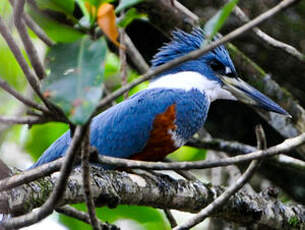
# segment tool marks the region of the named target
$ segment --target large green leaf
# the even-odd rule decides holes
[[[49,97],[51,101],[61,107],[72,122],[76,124],[82,124],[86,122],[94,110],[102,94],[102,85],[104,73],[104,65],[107,49],[107,45],[104,38],[94,41],[89,38],[89,36],[86,36],[76,42],[72,43],[57,44],[51,48],[47,55],[47,67],[50,72],[43,83],[43,89],[45,96]]]
[[[234,8],[238,2],[238,0],[232,0],[229,2],[220,10],[206,23],[204,29],[206,37],[205,43],[202,45],[206,45],[207,43],[208,42],[212,40],[213,38],[219,31],[223,25]]]
[[[143,1],[144,0],[121,0],[118,6],[116,7],[115,12],[117,13],[127,8],[137,4]]]
[[[36,0],[36,4],[37,4],[39,8],[44,9],[49,9],[67,14],[72,15],[74,10],[74,0]]]

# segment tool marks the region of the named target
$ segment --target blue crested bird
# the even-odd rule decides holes
[[[228,52],[224,46],[220,46],[200,57],[186,62],[168,70],[155,77],[151,82],[148,88],[137,93],[128,99],[112,107],[93,118],[90,129],[90,144],[98,149],[99,154],[115,157],[151,161],[162,160],[167,155],[182,146],[204,125],[208,112],[211,103],[218,99],[238,100],[244,103],[259,107],[266,110],[289,116],[289,114],[277,104],[239,78]],[[190,34],[179,30],[174,32],[172,41],[162,47],[152,60],[152,68],[156,67],[184,55],[201,47],[204,41],[203,31],[196,27]],[[69,130],[48,148],[32,168],[64,156],[71,140]]]

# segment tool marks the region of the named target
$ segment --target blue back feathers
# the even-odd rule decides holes
[[[143,150],[148,141],[154,119],[159,114],[165,112],[168,107],[174,104],[176,105],[176,119],[177,133],[181,138],[188,139],[204,124],[209,106],[209,102],[206,98],[204,94],[195,89],[187,92],[181,89],[168,89],[157,88],[144,90],[115,106],[110,108],[93,119],[91,126],[90,134],[91,144],[97,148],[100,154],[116,157],[129,158]],[[56,159],[64,155],[71,140],[69,130],[49,147],[40,158],[32,167],[34,167]]]
[[[181,30],[177,30],[172,33],[172,41],[164,45],[154,57],[152,61],[152,67],[156,67],[163,64],[168,62],[178,57],[183,56],[192,51],[199,49],[205,41],[204,32],[201,28],[194,28],[191,33],[187,33]],[[212,80],[219,80],[215,76],[212,70],[208,65],[217,60],[224,65],[230,67],[233,72],[236,72],[234,65],[230,57],[228,52],[225,47],[221,45],[204,55],[197,59],[188,61],[180,65],[162,73],[158,76],[162,76],[167,74],[176,73],[182,71],[193,71],[198,72],[204,75]]]

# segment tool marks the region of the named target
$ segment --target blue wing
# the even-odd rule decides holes
[[[129,99],[105,111],[94,118],[91,124],[90,136],[91,144],[96,147],[101,154],[109,156],[127,158],[131,157],[133,154],[141,152],[148,140],[154,119],[157,115],[165,111],[169,106],[173,104],[181,92],[176,90],[160,89],[148,89],[138,93]],[[52,144],[32,167],[36,167],[40,165],[57,159],[65,154],[71,140],[70,135],[70,130],[64,134]]]

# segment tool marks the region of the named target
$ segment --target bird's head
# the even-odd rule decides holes
[[[193,88],[203,91],[209,97],[211,101],[218,99],[238,100],[244,103],[248,104],[284,115],[290,116],[287,112],[276,103],[238,77],[236,70],[227,50],[224,46],[220,46],[196,59],[188,61],[162,73],[155,78],[151,83],[152,87],[157,87],[161,86],[171,88],[183,88],[187,90]],[[190,52],[200,48],[205,40],[203,29],[195,28],[190,34],[179,30],[174,31],[172,35],[173,37],[172,41],[161,47],[159,51],[154,57],[152,61],[152,68],[166,63],[178,57],[184,56]]]

